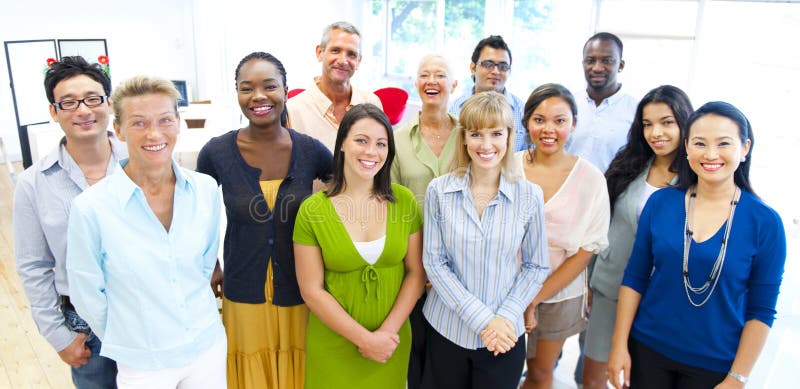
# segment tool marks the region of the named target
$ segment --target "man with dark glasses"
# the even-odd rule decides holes
[[[505,84],[510,73],[512,60],[510,48],[500,35],[492,35],[480,41],[475,48],[471,57],[470,70],[474,84],[473,88],[468,89],[451,103],[447,111],[457,117],[465,101],[476,93],[487,91],[495,91],[505,96],[513,111],[515,130],[515,151],[523,150],[527,148],[525,140],[526,130],[522,124],[524,102],[507,90]]]

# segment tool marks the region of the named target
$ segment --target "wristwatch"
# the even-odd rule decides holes
[[[733,371],[729,371],[727,374],[735,379],[740,382],[744,384],[746,384],[748,381],[748,377],[744,376]]]

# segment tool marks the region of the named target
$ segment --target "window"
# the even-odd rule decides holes
[[[480,0],[414,0],[408,1],[386,0],[372,0],[370,18],[367,22],[370,33],[364,35],[382,38],[369,46],[373,48],[373,56],[382,59],[384,79],[408,91],[412,100],[417,98],[414,82],[419,60],[428,53],[439,53],[450,59],[462,57],[464,49],[470,52],[483,33],[484,1]],[[454,61],[450,66],[456,67]]]
[[[460,86],[457,94],[473,85],[469,71],[470,57],[477,42],[488,35],[502,35],[509,45],[513,57],[512,70],[507,87],[523,99],[538,85],[545,82],[567,82],[571,73],[580,78],[580,47],[590,32],[592,0],[582,0],[566,3],[548,0],[371,0],[369,16],[365,23],[366,37],[376,37],[364,47],[371,48],[370,55],[382,62],[383,80],[375,80],[380,84],[390,84],[404,88],[413,100],[419,98],[413,85],[419,60],[426,54],[437,53],[444,55],[449,60]],[[569,19],[569,23],[557,22]]]

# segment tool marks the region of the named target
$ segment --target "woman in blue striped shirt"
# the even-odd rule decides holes
[[[514,168],[512,155],[507,151],[513,143],[513,115],[504,97],[496,92],[482,92],[466,101],[460,113],[456,145],[460,145],[454,158],[452,172],[433,180],[427,190],[425,205],[425,226],[423,260],[432,288],[423,311],[431,326],[423,382],[423,388],[451,388],[476,387],[517,388],[525,357],[523,312],[541,287],[549,272],[547,248],[543,222],[543,196],[539,187],[523,179]]]

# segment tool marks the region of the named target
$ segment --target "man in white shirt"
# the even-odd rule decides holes
[[[566,145],[567,151],[591,162],[601,171],[605,172],[616,154],[627,141],[627,135],[634,117],[638,100],[624,91],[616,76],[625,68],[625,62],[622,58],[623,46],[622,41],[615,34],[600,32],[587,39],[583,49],[583,67],[587,86],[585,90],[575,94],[578,111],[576,127]],[[579,339],[580,353],[574,374],[575,382],[582,385],[583,357],[583,343],[585,332],[581,332]],[[588,268],[590,273],[593,263]]]
[[[622,58],[623,45],[618,36],[605,32],[600,32],[588,39],[583,48],[583,67],[587,84],[586,89],[575,95],[578,108],[578,115],[576,127],[566,146],[567,151],[590,161],[604,173],[618,151],[627,141],[627,134],[634,116],[638,100],[625,92],[617,79],[618,74],[624,69],[625,62]]]
[[[107,131],[111,109],[110,95],[111,87],[109,78],[99,65],[87,63],[82,57],[64,57],[47,69],[44,82],[52,119],[60,125],[65,136],[54,150],[20,174],[15,191],[13,208],[14,244],[17,270],[31,309],[31,313],[39,331],[58,353],[59,357],[72,367],[72,378],[76,388],[116,388],[117,365],[114,361],[100,355],[101,342],[71,304],[65,265],[68,217],[73,198],[87,188],[120,168],[119,161],[128,156],[125,146]]]
[[[316,138],[332,150],[334,146],[339,123],[345,114],[352,106],[362,103],[371,103],[382,108],[380,100],[374,93],[354,88],[350,81],[362,60],[361,49],[361,37],[359,31],[350,23],[342,21],[331,24],[324,29],[320,44],[316,48],[317,60],[322,63],[322,75],[314,78],[314,83],[287,102],[288,118],[288,127]]]

